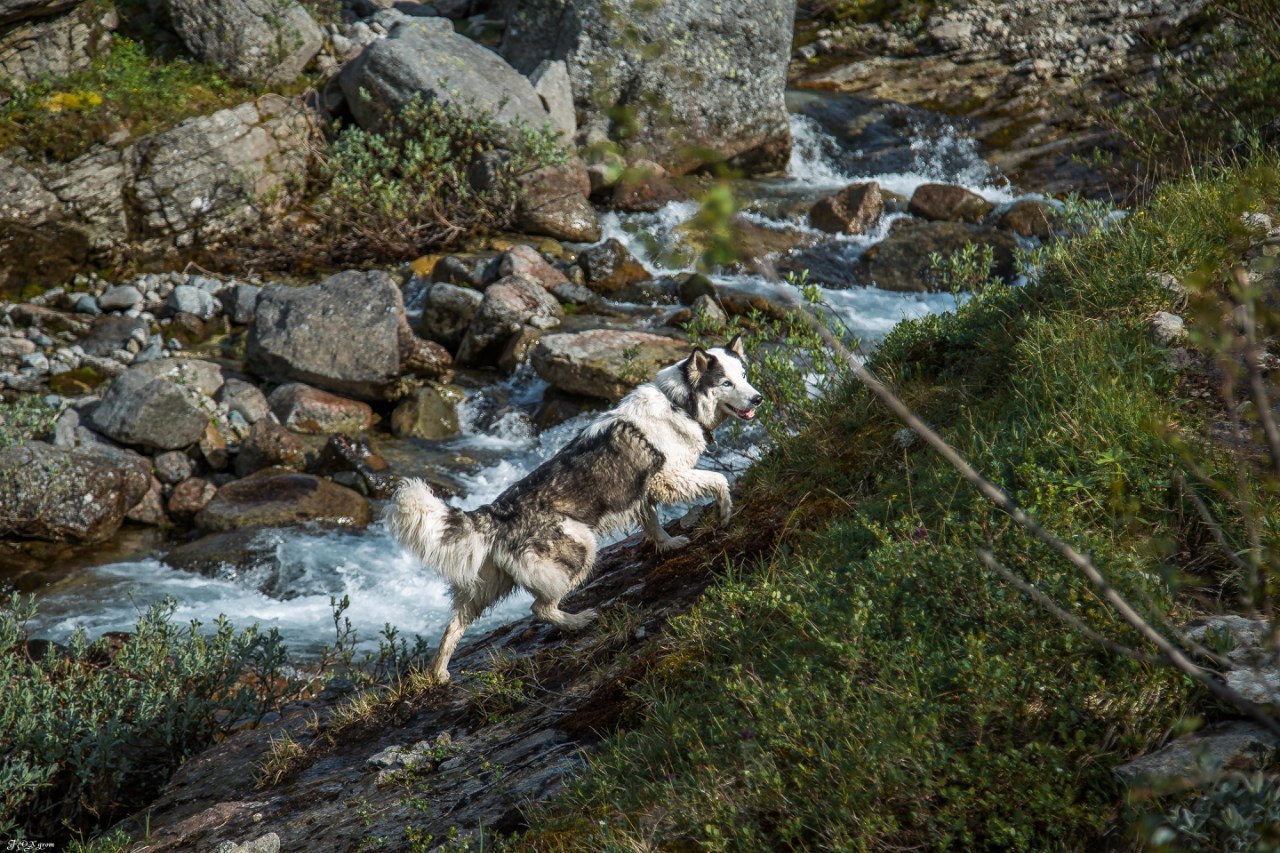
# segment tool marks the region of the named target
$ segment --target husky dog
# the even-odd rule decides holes
[[[598,615],[592,609],[569,614],[559,609],[560,601],[585,580],[595,562],[598,534],[639,523],[660,552],[688,545],[687,536],[669,537],[658,520],[657,505],[715,497],[721,525],[729,520],[732,506],[728,484],[723,474],[694,468],[710,439],[711,431],[729,418],[751,422],[763,397],[746,379],[742,340],[737,336],[725,348],[697,349],[685,360],[661,370],[653,382],[640,385],[555,455],[488,505],[469,512],[447,506],[421,479],[402,480],[386,518],[393,536],[450,584],[454,611],[431,667],[437,682],[448,681],[448,663],[466,627],[487,608],[520,586],[536,597],[531,610],[537,616],[565,630],[581,630]]]

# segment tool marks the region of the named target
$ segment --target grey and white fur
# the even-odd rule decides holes
[[[737,337],[724,347],[695,350],[687,359],[660,370],[653,382],[642,384],[586,428],[557,454],[487,505],[468,512],[445,505],[422,479],[403,479],[388,510],[387,525],[397,540],[449,583],[454,610],[431,667],[438,682],[448,681],[448,663],[467,625],[519,585],[534,595],[533,614],[563,629],[580,630],[598,615],[591,609],[569,614],[559,608],[561,600],[584,581],[595,564],[598,534],[639,524],[660,552],[685,546],[689,538],[668,535],[659,522],[657,505],[714,498],[722,525],[733,511],[728,482],[721,473],[695,469],[714,429],[730,418],[750,422],[763,398],[747,380],[742,340]]]

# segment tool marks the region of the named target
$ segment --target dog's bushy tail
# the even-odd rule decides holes
[[[489,549],[487,538],[477,529],[471,517],[462,510],[448,506],[435,495],[428,484],[420,478],[401,479],[385,515],[387,526],[394,538],[419,558],[423,564],[441,575],[455,591],[468,589],[476,583]]]

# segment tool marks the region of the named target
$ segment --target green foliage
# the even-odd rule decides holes
[[[1157,851],[1212,850],[1227,853],[1275,853],[1280,850],[1280,778],[1259,772],[1250,774],[1231,773],[1204,792],[1173,808],[1165,814],[1148,816],[1137,824],[1139,837],[1149,848]]]
[[[503,123],[491,113],[476,107],[414,98],[383,134],[354,127],[344,128],[318,166],[319,190],[311,209],[321,226],[319,235],[307,234],[297,252],[319,254],[330,263],[413,259],[429,249],[451,246],[481,230],[506,228],[515,214],[519,176],[540,166],[564,163],[565,155],[549,126],[539,129]]]
[[[1145,160],[1154,177],[1170,177],[1250,144],[1280,142],[1275,96],[1280,89],[1280,19],[1273,0],[1215,0],[1206,7],[1216,27],[1189,57],[1161,44],[1161,61],[1152,90],[1132,91],[1119,104],[1106,110],[1101,116],[1123,135],[1137,155]]]
[[[33,396],[24,396],[11,403],[6,403],[0,400],[0,451],[19,445],[30,439],[39,437],[52,432],[58,413],[52,409],[40,398]]]
[[[218,70],[179,57],[163,59],[149,52],[140,42],[117,36],[108,52],[95,60],[89,69],[58,80],[47,80],[24,87],[0,85],[0,150],[15,144],[25,148],[35,156],[70,162],[93,146],[123,134],[125,138],[142,135],[191,116],[212,112],[253,98],[257,92],[226,80]]]
[[[11,838],[22,831],[38,838],[57,838],[110,825],[113,820],[146,803],[186,757],[212,742],[221,722],[261,716],[275,698],[249,685],[288,681],[281,676],[284,648],[276,630],[263,633],[255,627],[238,633],[223,619],[208,634],[197,621],[180,627],[171,620],[177,606],[171,601],[153,605],[137,621],[135,630],[113,654],[107,641],[90,642],[82,632],[74,635],[67,649],[29,643],[24,626],[35,612],[34,600],[13,594],[0,609],[0,679],[4,692],[0,708],[0,741],[6,745],[0,760],[0,835]]]
[[[469,672],[468,688],[470,692],[468,707],[487,724],[500,719],[525,706],[529,702],[528,687],[525,679],[530,675],[528,659],[495,656],[490,669]]]
[[[998,278],[993,273],[995,262],[993,247],[989,244],[977,244],[969,242],[958,251],[946,257],[934,252],[929,257],[932,269],[937,273],[942,288],[958,296],[962,293],[978,293]]]
[[[745,550],[690,614],[674,621],[669,660],[637,688],[647,710],[643,725],[606,743],[576,787],[536,820],[528,840],[545,849],[1080,849],[1099,844],[1123,817],[1112,767],[1143,752],[1210,704],[1180,673],[1114,655],[1058,623],[979,564],[977,549],[991,546],[1004,564],[1114,643],[1144,647],[1071,567],[982,499],[942,460],[899,436],[900,427],[857,386],[834,391],[796,437],[785,439],[747,476],[740,526]],[[873,366],[925,420],[1047,527],[1093,557],[1115,587],[1152,619],[1185,618],[1175,592],[1199,547],[1174,488],[1186,448],[1168,439],[1170,427],[1192,434],[1197,421],[1178,400],[1177,378],[1147,334],[1147,318],[1178,298],[1158,280],[1239,257],[1241,204],[1275,207],[1280,190],[1273,162],[1166,189],[1147,210],[1041,253],[1037,278],[1021,289],[991,284],[953,315],[902,323],[873,358]],[[1233,459],[1199,443],[1196,463],[1211,477],[1241,468]],[[777,545],[760,548],[761,527],[787,530]],[[1188,829],[1235,821],[1224,807]]]

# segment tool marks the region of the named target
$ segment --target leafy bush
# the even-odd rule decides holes
[[[1113,770],[1210,705],[1185,677],[1172,670],[1120,657],[1049,618],[977,560],[978,549],[993,547],[1001,561],[1112,642],[1142,647],[1075,571],[971,491],[952,468],[914,441],[858,387],[841,390],[794,438],[782,440],[746,479],[726,576],[690,614],[675,621],[669,666],[656,667],[639,688],[647,719],[638,729],[607,741],[575,787],[539,817],[525,841],[545,849],[1077,849],[1100,845],[1124,817]],[[872,360],[919,414],[1045,525],[1089,553],[1119,591],[1148,615],[1186,620],[1188,604],[1174,595],[1201,550],[1174,485],[1202,418],[1179,401],[1178,378],[1146,331],[1149,316],[1179,298],[1158,280],[1239,258],[1241,204],[1276,206],[1280,190],[1273,161],[1166,189],[1145,212],[1042,252],[1037,279],[1023,288],[990,285],[954,315],[902,323]],[[1197,464],[1211,477],[1240,469],[1239,460],[1198,443]],[[773,545],[763,530],[786,531]],[[1171,425],[1187,438],[1169,441]]]
[[[1139,838],[1153,850],[1212,850],[1227,853],[1275,853],[1280,850],[1280,778],[1259,772],[1250,774],[1230,773],[1206,791],[1196,795],[1162,815],[1152,815],[1140,820],[1137,825]]]
[[[505,124],[487,110],[433,100],[425,102],[415,97],[385,133],[370,132],[354,126],[343,129],[317,167],[318,188],[310,211],[319,224],[319,234],[308,234],[292,248],[296,253],[318,255],[322,261],[335,264],[374,260],[410,260],[433,248],[451,246],[479,231],[506,227],[514,216],[520,175],[541,166],[564,163],[565,156],[551,129]]]
[[[58,80],[46,80],[24,87],[0,83],[0,150],[16,144],[37,156],[67,162],[122,132],[127,136],[138,136],[172,124],[184,118],[210,112],[252,99],[257,92],[226,80],[218,70],[180,57],[165,60],[149,51],[141,42],[117,35],[107,53],[94,61],[90,68]]]
[[[34,600],[13,594],[0,610],[0,744],[0,835],[12,838],[23,832],[42,839],[59,838],[101,827],[149,801],[185,758],[212,742],[222,723],[260,716],[280,695],[269,690],[280,683],[285,650],[275,629],[265,634],[255,627],[237,633],[228,622],[219,619],[210,635],[195,621],[184,627],[173,624],[174,603],[153,604],[138,620],[134,632],[112,653],[109,639],[90,643],[83,633],[76,633],[66,649],[27,640],[25,625],[35,612]]]

